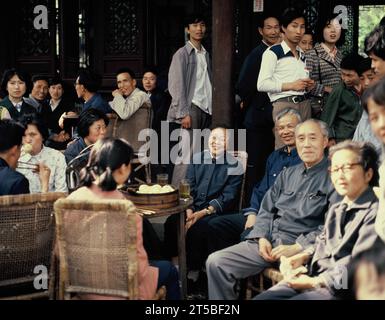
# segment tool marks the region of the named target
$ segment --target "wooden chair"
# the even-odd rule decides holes
[[[51,260],[53,248],[55,228],[54,212],[53,208],[54,202],[58,199],[66,196],[66,193],[50,193],[4,196],[0,196],[0,288],[2,299],[30,299],[48,297],[52,292],[53,275],[54,277]],[[49,287],[41,290],[35,289],[33,285],[35,280],[41,271],[34,273],[36,266],[44,266],[49,273]]]
[[[244,200],[244,192],[246,177],[246,171],[247,167],[248,155],[246,151],[228,151],[228,153],[229,153],[235,157],[241,163],[243,171],[243,176],[242,180],[240,196],[239,201],[239,212],[241,211],[243,206]]]
[[[85,201],[61,199],[55,203],[55,210],[60,267],[59,286],[59,299],[71,299],[74,294],[90,294],[108,296],[133,300],[138,299],[138,270],[136,224],[136,209],[130,200],[113,200]],[[153,298],[159,299],[162,297],[157,296]],[[163,297],[165,294],[165,289],[163,288]]]
[[[120,119],[116,113],[108,114],[109,122],[106,135],[107,137],[122,138],[128,141],[134,149],[135,157],[131,163],[135,165],[134,172],[136,173],[143,169],[145,177],[146,183],[151,183],[151,178],[150,163],[143,164],[139,161],[140,157],[149,154],[140,154],[141,150],[140,149],[147,141],[138,141],[139,134],[142,130],[150,130],[151,128],[153,114],[152,109],[150,104],[144,103],[129,119],[125,120]],[[137,177],[134,178],[138,182],[143,183],[145,182]],[[149,137],[149,131],[146,133]]]

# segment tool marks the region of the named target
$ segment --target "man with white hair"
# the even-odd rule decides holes
[[[247,237],[246,241],[214,253],[209,256],[206,262],[209,294],[209,299],[237,299],[236,284],[237,280],[260,273],[267,267],[276,266],[282,256],[290,257],[312,246],[323,227],[326,213],[330,204],[336,200],[335,192],[328,173],[329,162],[324,152],[328,142],[328,129],[324,123],[315,119],[310,119],[296,126],[295,136],[298,153],[303,163],[287,168],[281,172],[274,184],[268,191],[264,197],[253,228]]]

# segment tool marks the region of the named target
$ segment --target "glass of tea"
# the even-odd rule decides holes
[[[181,199],[184,200],[188,200],[190,197],[190,185],[188,180],[187,179],[183,179],[180,183],[179,188],[179,194]]]
[[[157,184],[161,185],[162,186],[167,185],[168,183],[168,174],[157,174]]]

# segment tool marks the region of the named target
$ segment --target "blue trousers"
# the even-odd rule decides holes
[[[160,287],[165,286],[167,291],[166,296],[166,300],[180,300],[179,276],[177,270],[173,264],[169,261],[161,260],[153,260],[149,262],[151,266],[159,268],[158,283],[157,288],[159,289]]]

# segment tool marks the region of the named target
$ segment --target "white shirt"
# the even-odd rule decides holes
[[[282,43],[274,45],[266,50],[263,54],[262,59],[260,72],[258,77],[257,88],[259,92],[267,92],[271,102],[273,102],[281,98],[298,95],[304,95],[305,91],[282,91],[282,87],[283,83],[289,83],[300,79],[309,78],[309,73],[306,67],[305,55],[303,50],[297,46],[296,50],[298,51],[299,59],[295,58],[286,42],[282,40]]]
[[[135,88],[129,96],[125,99],[122,95],[118,95],[114,97],[113,101],[109,102],[111,107],[118,115],[122,120],[127,120],[146,102],[151,106],[151,101],[146,93],[136,88]]]
[[[190,43],[194,48],[196,55],[197,66],[196,81],[194,93],[193,97],[192,102],[202,110],[207,113],[211,115],[212,113],[212,88],[211,83],[209,78],[208,69],[206,58],[206,52],[205,48],[201,45],[201,50],[199,50],[192,45],[194,44]]]
[[[19,161],[26,162],[32,164],[37,164],[41,162],[48,166],[51,170],[50,175],[48,192],[68,192],[66,181],[66,167],[67,167],[64,155],[60,152],[54,149],[47,147],[43,146],[43,147],[40,153],[34,156],[25,153],[21,155]],[[17,168],[17,171],[21,173],[28,179],[30,188],[30,193],[41,193],[41,185],[38,173],[34,173],[31,169],[21,169]]]

